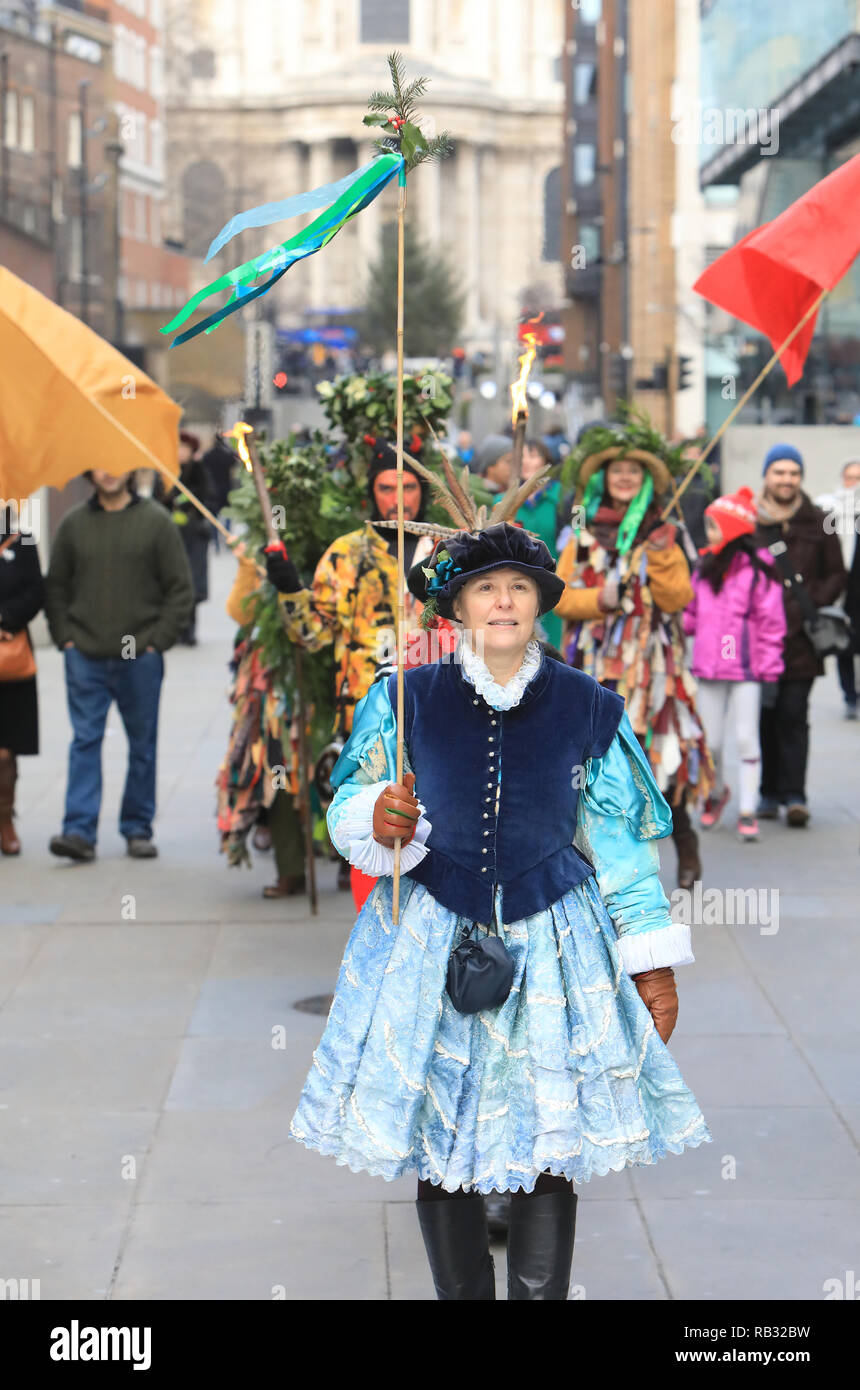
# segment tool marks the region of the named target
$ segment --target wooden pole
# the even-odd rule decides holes
[[[396,782],[403,783],[404,750],[403,745],[405,632],[405,544],[404,529],[403,460],[404,306],[404,267],[405,263],[404,236],[406,199],[405,163],[401,168],[398,181],[397,282],[397,340],[396,431],[397,476],[397,604],[396,617],[397,639],[397,709]],[[399,921],[400,862],[402,841],[399,836],[395,839],[394,856],[392,919],[396,926]]]
[[[673,508],[677,506],[681,497],[697,472],[721,437],[766,376],[780,359],[784,351],[817,310],[829,291],[824,288],[803,316],[776,350],[750,386],[720,426],[693,466],[685,476],[672,499],[661,513],[661,521],[666,521]]]
[[[318,905],[313,847],[313,834],[308,775],[308,760],[306,736],[306,709],[304,697],[303,669],[301,648],[296,644],[294,651],[296,674],[300,797],[302,806],[307,884],[312,916],[318,914]],[[248,433],[244,437],[252,467],[252,473],[269,542],[278,542],[280,538],[274,525],[271,499],[266,485],[264,473],[252,435]]]
[[[521,409],[517,413],[513,438],[513,455],[511,477],[508,487],[518,486],[521,480],[522,458],[528,417],[527,412]]]

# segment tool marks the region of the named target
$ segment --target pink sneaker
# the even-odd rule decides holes
[[[717,825],[730,796],[729,790],[726,786],[718,800],[711,796],[706,799],[700,820],[700,825],[703,830],[708,830]]]
[[[754,815],[744,815],[739,818],[737,830],[739,839],[742,843],[747,842],[756,842],[759,838],[759,830],[757,821]]]

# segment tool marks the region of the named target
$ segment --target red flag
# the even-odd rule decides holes
[[[763,224],[718,258],[696,281],[693,288],[711,302],[765,334],[776,351],[824,289],[832,289],[844,275],[860,251],[860,153],[821,180],[771,222]],[[788,346],[780,359],[791,387],[800,378],[816,324],[817,310]]]

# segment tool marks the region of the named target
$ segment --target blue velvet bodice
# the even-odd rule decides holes
[[[509,710],[493,709],[464,678],[459,663],[441,661],[405,672],[404,737],[416,779],[415,790],[432,825],[426,857],[407,874],[427,887],[444,907],[482,923],[491,923],[495,888],[501,886],[504,921],[516,921],[544,909],[594,872],[590,863],[574,848],[578,796],[589,757],[603,757],[618,729],[624,708],[623,700],[585,674],[545,657],[518,704]],[[389,678],[389,699],[396,708],[396,675]]]

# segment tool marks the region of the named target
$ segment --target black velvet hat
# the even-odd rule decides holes
[[[407,580],[410,592],[425,604],[435,603],[436,611],[444,618],[453,618],[452,600],[464,583],[479,574],[499,568],[514,568],[528,575],[537,583],[540,594],[540,614],[547,613],[555,607],[564,591],[564,582],[555,572],[555,562],[547,546],[520,527],[503,522],[474,533],[462,531],[438,543],[430,559],[413,566]]]

